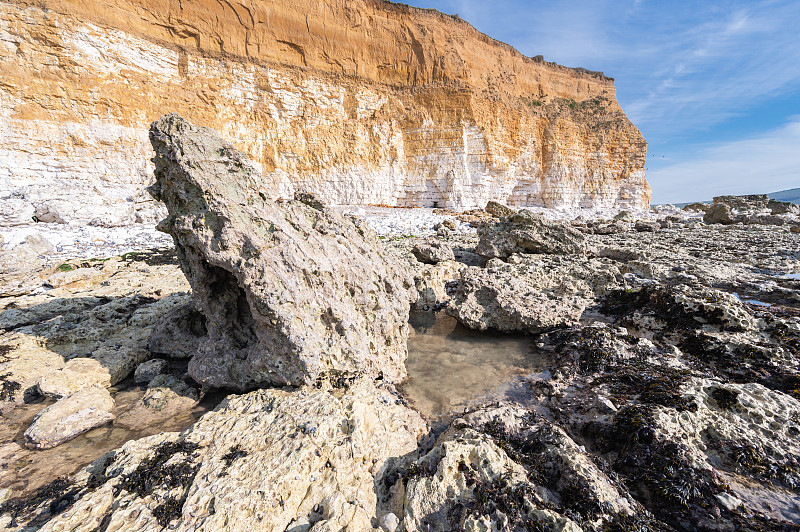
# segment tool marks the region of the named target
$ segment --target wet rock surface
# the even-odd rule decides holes
[[[40,449],[48,449],[56,446],[94,428],[113,421],[114,417],[112,411],[114,407],[114,402],[110,394],[106,389],[95,387],[86,387],[66,397],[47,407],[37,414],[29,428],[24,433],[26,444],[30,447]]]
[[[462,267],[461,275],[473,270],[486,278],[478,282],[449,281],[449,312],[458,317],[476,305],[462,294],[490,294],[505,286],[507,300],[494,296],[490,301],[509,314],[524,306],[527,294],[550,294],[562,303],[578,297],[584,307],[577,319],[545,332],[533,328],[532,340],[555,361],[547,379],[538,376],[507,392],[510,401],[474,408],[473,412],[452,422],[433,449],[397,472],[398,484],[391,487],[393,509],[405,530],[788,530],[800,522],[797,436],[800,432],[800,281],[800,240],[783,225],[702,226],[676,220],[656,231],[588,235],[590,255],[511,254],[505,261],[489,260],[485,267]],[[482,330],[485,323],[463,319],[462,324]]]
[[[168,115],[151,125],[150,138],[156,153],[156,184],[150,189],[155,197],[165,202],[170,214],[158,227],[174,237],[182,269],[190,283],[197,308],[205,316],[208,335],[190,361],[190,375],[204,385],[245,390],[267,385],[312,384],[318,376],[331,371],[361,371],[397,382],[404,379],[410,280],[380,254],[375,233],[364,223],[338,215],[307,195],[291,201],[273,201],[257,184],[255,171],[242,155],[210,129],[195,127],[176,115]]]

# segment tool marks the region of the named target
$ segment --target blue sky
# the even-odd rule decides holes
[[[800,187],[800,0],[731,1],[579,0],[408,0],[414,5],[459,15],[479,30],[514,47],[527,56],[539,55],[564,65],[602,71],[615,79],[619,103],[648,140],[647,177],[653,189],[653,203],[704,200],[720,194],[760,193]]]

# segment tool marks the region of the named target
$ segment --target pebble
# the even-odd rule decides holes
[[[390,512],[381,518],[379,525],[384,532],[395,532],[399,525],[399,519],[395,514]]]

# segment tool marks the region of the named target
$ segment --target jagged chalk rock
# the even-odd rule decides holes
[[[58,401],[54,404],[47,407],[36,415],[30,427],[25,431],[24,436],[27,446],[39,449],[48,449],[56,446],[96,427],[100,426],[113,420],[114,401],[106,389],[94,387],[88,387]]]
[[[136,369],[134,373],[134,382],[137,384],[145,384],[150,383],[153,379],[162,374],[166,373],[169,365],[167,361],[162,359],[152,359],[140,364]]]
[[[734,219],[732,215],[731,207],[727,204],[723,203],[714,203],[703,216],[703,221],[708,224],[721,224],[728,225],[734,223]]]
[[[43,248],[45,240],[41,241],[34,235],[30,235],[24,242],[9,250],[0,249],[0,297],[16,296],[29,293],[42,286],[43,280],[39,274],[44,262],[40,256],[47,251]]]
[[[423,265],[414,275],[414,280],[418,298],[413,304],[413,309],[426,311],[443,304],[447,302],[450,298],[447,292],[447,284],[458,279],[460,270],[465,267],[463,264],[451,261],[439,263],[435,265]]]
[[[173,236],[182,268],[189,281],[197,308],[206,316],[208,335],[189,364],[189,374],[206,385],[244,390],[272,384],[302,384],[311,382],[327,371],[361,371],[397,382],[404,378],[411,280],[377,250],[377,236],[365,223],[338,215],[310,198],[288,201],[273,201],[258,185],[256,173],[242,155],[210,129],[194,126],[174,113],[151,124],[150,136],[155,152],[156,182],[151,188],[152,195],[165,203],[170,214],[158,227]]]
[[[71,510],[51,519],[46,526],[51,530],[75,530],[80,523],[105,515],[109,530],[161,530],[172,522],[180,524],[180,530],[216,531],[221,530],[291,530],[290,523],[302,526],[298,517],[306,517],[316,530],[371,530],[378,502],[375,489],[387,460],[415,452],[419,438],[429,430],[419,414],[398,402],[398,397],[364,377],[352,383],[348,389],[333,389],[325,382],[320,389],[311,386],[292,391],[270,389],[229,396],[212,412],[208,413],[183,433],[166,433],[126,443],[109,462],[100,460],[83,471],[97,471],[102,483],[97,489],[82,491]]]
[[[411,250],[414,256],[421,262],[427,264],[435,264],[446,261],[455,261],[455,256],[453,250],[449,245],[438,240],[432,239],[426,242],[418,244]]]
[[[538,286],[533,286],[525,278],[514,275],[513,271],[490,268],[467,267],[461,270],[457,288],[447,308],[447,313],[455,318],[466,327],[477,330],[497,330],[505,332],[515,332],[536,333],[555,328],[576,323],[585,309],[586,301],[581,297],[558,296],[542,292]]]
[[[37,222],[50,223],[65,224],[66,222],[60,214],[55,208],[44,203],[36,205],[35,212],[33,216]]]
[[[475,250],[476,253],[488,258],[505,258],[515,253],[577,254],[585,251],[585,236],[579,231],[563,223],[551,222],[524,209],[517,213],[505,218],[498,222],[481,224],[478,229],[480,240]]]
[[[35,207],[27,200],[17,195],[10,195],[12,196],[0,198],[0,226],[13,226],[30,224],[35,213]]]

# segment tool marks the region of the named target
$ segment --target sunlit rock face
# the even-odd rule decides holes
[[[257,163],[265,187],[287,198],[299,191],[311,192],[328,204],[366,203],[409,206],[478,207],[493,199],[514,206],[641,208],[649,205],[650,189],[644,176],[646,141],[618,106],[612,78],[522,56],[512,48],[482,34],[457,17],[376,0],[184,2],[43,0],[0,2],[0,198],[19,207],[5,217],[29,217],[106,225],[154,221],[164,216],[143,190],[152,179],[152,153],[146,136],[149,122],[172,110],[194,122],[214,128]]]

